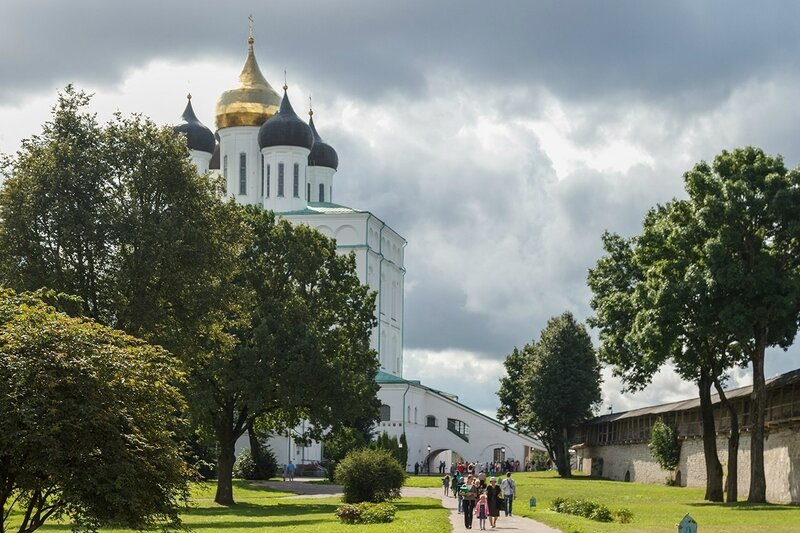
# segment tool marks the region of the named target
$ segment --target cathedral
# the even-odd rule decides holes
[[[176,132],[186,135],[191,159],[200,173],[211,172],[223,176],[228,196],[243,204],[257,204],[294,223],[309,225],[334,240],[340,253],[355,253],[359,280],[377,293],[376,310],[377,325],[372,333],[371,346],[377,353],[380,365],[377,381],[380,385],[381,419],[376,430],[397,437],[406,433],[409,451],[409,471],[416,462],[425,469],[432,465],[451,464],[461,458],[472,461],[518,460],[523,463],[533,448],[542,449],[541,444],[527,436],[506,429],[501,423],[458,402],[457,397],[403,378],[404,257],[405,239],[385,222],[370,212],[334,203],[334,179],[339,163],[338,153],[318,133],[311,109],[307,123],[292,109],[286,84],[281,97],[265,79],[257,63],[252,33],[248,40],[247,55],[239,80],[239,87],[223,92],[216,105],[216,134],[201,123],[194,113],[190,95]],[[324,453],[319,442],[306,447],[296,444],[289,433],[271,438],[270,444],[279,462],[309,465],[320,461]],[[302,435],[302,425],[293,432]]]

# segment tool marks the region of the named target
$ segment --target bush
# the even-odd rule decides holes
[[[276,475],[277,469],[277,460],[269,447],[266,446],[261,448],[261,456],[260,465],[256,464],[249,449],[244,449],[237,458],[233,468],[233,477],[248,480],[257,480],[268,479]]]
[[[590,500],[576,499],[569,499],[561,497],[556,497],[551,503],[550,509],[556,512],[579,516],[602,522],[613,522],[615,517],[621,523],[628,523],[632,520],[633,514],[629,509],[621,509],[613,513],[604,505]]]
[[[335,514],[343,523],[350,524],[367,524],[388,523],[393,521],[397,510],[395,506],[388,503],[379,503],[363,502],[356,504],[346,504],[338,507]]]
[[[616,520],[621,523],[630,523],[633,517],[633,513],[629,509],[625,508],[622,508],[614,512],[614,516]]]
[[[369,502],[381,502],[400,498],[400,490],[405,480],[406,474],[398,461],[390,451],[382,449],[359,449],[351,452],[336,466],[335,481],[342,485],[344,494],[343,500],[348,503]]]

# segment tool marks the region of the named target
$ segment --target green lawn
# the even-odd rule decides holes
[[[342,503],[337,497],[313,498],[284,498],[292,494],[256,486],[246,481],[235,481],[234,496],[238,504],[230,507],[221,506],[213,503],[214,485],[209,483],[198,484],[193,488],[191,505],[182,515],[184,525],[198,532],[213,532],[240,533],[279,530],[283,533],[301,533],[306,532],[323,533],[348,532],[401,533],[409,531],[424,533],[439,533],[449,530],[448,512],[442,508],[439,500],[428,498],[406,498],[394,503],[399,508],[395,521],[389,524],[352,526],[341,524],[334,514],[336,507]],[[39,531],[70,532],[69,524],[47,524]],[[129,531],[129,530],[105,530],[104,531]],[[15,522],[13,515],[11,521]]]
[[[704,489],[673,487],[591,479],[583,476],[577,476],[572,479],[561,479],[554,472],[514,473],[518,489],[518,497],[514,504],[514,513],[530,517],[566,532],[599,533],[626,531],[631,533],[640,531],[674,533],[676,525],[687,512],[698,522],[698,530],[704,533],[800,532],[800,507],[788,505],[713,504],[703,501]],[[552,500],[557,496],[590,499],[604,504],[613,510],[624,507],[632,510],[634,518],[630,524],[602,523],[582,518],[556,513],[548,509]],[[533,494],[537,499],[537,507],[529,511],[528,502]]]

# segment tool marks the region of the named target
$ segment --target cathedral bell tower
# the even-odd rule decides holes
[[[226,182],[227,194],[243,204],[262,204],[266,191],[266,183],[261,179],[264,174],[264,167],[258,142],[259,128],[278,111],[282,99],[266,80],[260,70],[254,54],[254,41],[251,25],[248,41],[248,49],[246,61],[239,77],[240,84],[238,88],[226,91],[219,98],[216,108],[216,121],[220,144],[220,170]]]

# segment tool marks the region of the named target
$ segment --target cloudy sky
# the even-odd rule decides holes
[[[143,113],[162,123],[176,122],[191,91],[197,116],[213,130],[215,101],[222,91],[236,86],[246,49],[248,13],[255,17],[256,54],[266,78],[279,88],[286,69],[291,97],[298,112],[312,94],[318,131],[339,153],[340,167],[333,184],[335,202],[373,212],[406,237],[405,376],[460,395],[472,407],[493,414],[504,355],[537,337],[549,318],[569,309],[582,321],[591,314],[585,274],[601,255],[600,235],[606,229],[628,235],[638,232],[645,210],[682,194],[682,174],[700,159],[710,160],[722,149],[751,144],[782,155],[791,168],[800,162],[800,2],[593,1],[343,0],[208,1],[2,0],[0,14],[0,152],[11,153],[47,119],[58,90],[70,82],[95,94],[92,106],[103,120],[116,110]],[[620,384],[605,371],[603,411],[612,404],[615,411],[694,396],[694,387],[663,371],[648,390],[635,395],[622,394]],[[798,367],[798,349],[769,355],[768,376]],[[748,384],[748,370],[734,372],[733,384]]]

